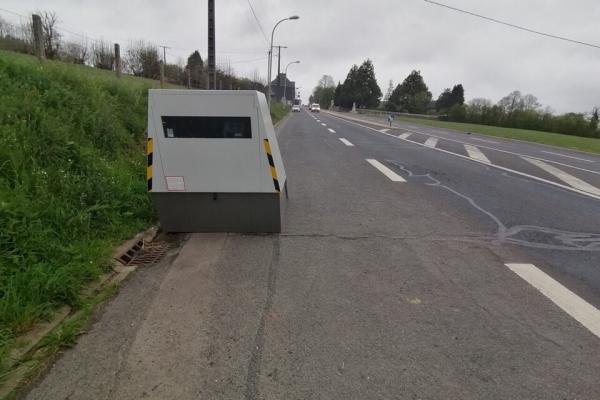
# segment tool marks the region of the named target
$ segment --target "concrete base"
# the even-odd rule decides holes
[[[152,193],[153,201],[158,213],[162,229],[167,232],[227,232],[250,233],[281,233],[281,219],[282,209],[285,202],[285,191],[280,194],[274,193]]]

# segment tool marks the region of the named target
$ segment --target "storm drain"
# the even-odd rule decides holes
[[[173,244],[165,241],[157,241],[149,242],[139,241],[128,251],[118,258],[119,262],[124,265],[133,265],[141,267],[144,266],[150,266],[161,260],[167,252],[167,251],[173,247]]]

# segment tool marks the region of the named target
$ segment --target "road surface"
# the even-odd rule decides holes
[[[290,198],[285,214],[284,233],[276,235],[192,234],[178,251],[159,264],[136,272],[72,350],[68,350],[26,396],[30,399],[552,399],[600,399],[600,319],[600,201],[593,189],[600,187],[600,157],[500,139],[422,128],[398,127],[382,132],[376,121],[356,121],[323,112],[316,114],[295,113],[279,129],[279,139],[287,171]]]

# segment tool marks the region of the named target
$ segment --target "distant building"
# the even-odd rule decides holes
[[[286,101],[292,103],[296,96],[295,82],[288,79],[284,73],[280,73],[271,83],[271,87],[272,99],[279,101],[284,97],[284,90],[285,94]]]

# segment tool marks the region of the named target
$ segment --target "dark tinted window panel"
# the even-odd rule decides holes
[[[163,129],[165,137],[170,138],[196,138],[219,139],[249,139],[252,137],[251,128],[251,117],[213,117],[191,116],[162,116]]]

